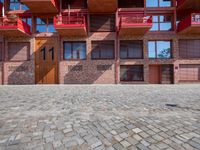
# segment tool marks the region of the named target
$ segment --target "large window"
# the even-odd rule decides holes
[[[198,39],[194,40],[179,40],[179,52],[180,58],[200,58],[200,40],[196,40]]]
[[[149,7],[171,7],[172,5],[172,0],[146,0],[146,6]]]
[[[142,59],[143,57],[143,41],[120,41],[120,58],[123,59]]]
[[[166,15],[167,16],[162,15],[160,16],[153,16],[153,25],[151,29],[151,31],[169,31],[173,30],[172,24],[173,20],[172,22],[173,19],[172,16]]]
[[[120,80],[123,81],[144,81],[144,75],[143,71],[144,73],[143,69],[144,70],[142,65],[127,65],[125,66],[120,66]]]
[[[86,59],[86,42],[76,42],[72,41],[74,42],[64,42],[64,59],[69,60],[81,60]]]
[[[90,31],[93,32],[114,32],[115,30],[115,15],[110,15],[106,14],[108,15],[90,15]]]
[[[148,44],[148,57],[150,58],[154,58],[167,59],[172,58],[172,45],[171,41],[149,41]]]
[[[36,18],[36,31],[39,32],[56,32],[53,24],[53,18]]]
[[[114,59],[114,41],[92,41],[92,59]]]
[[[8,59],[10,61],[25,61],[30,59],[30,43],[22,42],[9,42],[8,45],[8,52],[7,50],[8,55],[7,53]]]
[[[10,7],[9,5],[11,11],[12,10],[29,10],[29,8],[27,6],[20,3],[19,0],[10,0]]]

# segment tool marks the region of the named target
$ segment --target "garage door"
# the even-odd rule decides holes
[[[200,82],[200,65],[180,65],[179,74],[179,81],[184,82],[190,82],[188,81],[196,82]]]

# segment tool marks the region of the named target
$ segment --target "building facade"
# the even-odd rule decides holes
[[[150,84],[167,84],[190,83],[200,83],[200,0],[94,0],[0,0],[0,35],[0,84],[85,84],[124,84],[128,83],[135,84],[143,83]]]

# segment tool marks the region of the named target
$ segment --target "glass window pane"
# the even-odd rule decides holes
[[[56,31],[54,27],[54,25],[48,25],[48,32],[56,32]]]
[[[146,0],[146,6],[149,7],[158,7],[158,0]]]
[[[126,66],[121,66],[120,69],[120,80],[123,81],[127,81],[127,70]]]
[[[124,47],[120,49],[120,58],[123,58],[121,59],[127,58],[127,52],[126,47],[125,49]]]
[[[170,31],[172,28],[172,23],[160,23],[160,30],[163,31]]]
[[[157,23],[153,23],[152,28],[151,27],[150,31],[158,31],[159,29],[159,24]]]
[[[84,43],[73,43],[73,58],[76,59],[86,59],[86,44]]]
[[[157,41],[157,58],[171,58],[171,42],[169,41]]]
[[[37,25],[36,30],[38,32],[47,32],[46,29],[46,25]]]
[[[172,3],[171,5],[171,0],[159,0],[160,2],[160,7],[171,7]]]
[[[148,57],[151,58],[156,58],[156,47],[155,42],[148,42]]]
[[[71,43],[64,43],[64,59],[72,59],[71,50]]]

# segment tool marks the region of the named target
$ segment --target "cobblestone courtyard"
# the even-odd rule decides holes
[[[156,86],[152,85],[118,85],[102,86],[98,85],[86,86],[77,85],[67,86],[62,85],[58,86],[0,86],[0,150],[81,150],[126,150],[124,149],[133,150],[137,149],[146,150],[159,150],[163,149],[170,150],[189,150],[200,149],[200,85],[160,85]]]

